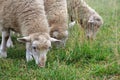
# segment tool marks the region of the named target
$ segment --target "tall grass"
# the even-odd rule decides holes
[[[104,23],[102,27],[100,29],[98,33],[95,41],[87,41],[84,36],[84,33],[81,27],[80,27],[76,24],[73,28],[69,30],[70,34],[65,48],[62,48],[58,49],[54,48],[50,51],[49,52],[47,56],[48,56],[47,63],[45,68],[40,68],[36,65],[34,61],[32,61],[28,63],[25,61],[25,49],[24,44],[21,44],[16,41],[16,37],[13,37],[14,44],[15,44],[14,48],[9,48],[8,51],[8,58],[4,59],[0,59],[0,80],[120,80],[120,30],[120,9],[119,4],[120,6],[120,0],[84,0],[93,8],[103,17]]]

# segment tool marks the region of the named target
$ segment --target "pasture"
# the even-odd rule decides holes
[[[40,68],[36,65],[34,61],[27,63],[25,57],[25,45],[20,43],[16,40],[16,36],[13,36],[14,47],[8,49],[8,57],[5,59],[0,59],[0,80],[120,80],[120,9],[119,4],[120,6],[120,0],[84,0],[94,9],[103,17],[104,23],[98,32],[94,41],[89,41],[85,39],[84,33],[81,27],[80,27],[76,24],[73,28],[69,29],[69,38],[68,40],[65,48],[61,48],[57,49],[54,47],[50,50],[47,56],[47,60],[46,67],[44,68]]]

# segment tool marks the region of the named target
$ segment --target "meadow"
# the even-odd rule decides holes
[[[79,27],[77,23],[73,28],[69,29],[69,38],[66,44],[66,48],[60,48],[58,49],[54,47],[50,50],[47,56],[47,60],[46,67],[44,68],[40,68],[36,65],[34,61],[27,63],[25,57],[25,45],[18,42],[17,43],[16,36],[12,36],[14,43],[14,47],[8,49],[8,57],[5,59],[0,59],[0,80],[120,80],[120,6],[120,0],[84,0],[93,8],[103,17],[104,23],[98,32],[95,40],[93,41],[86,40],[84,33],[81,27]]]

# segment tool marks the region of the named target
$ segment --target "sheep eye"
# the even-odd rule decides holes
[[[35,46],[31,47],[35,50],[37,49]]]
[[[101,20],[97,18],[96,20],[99,21]]]
[[[50,50],[52,47],[47,48]]]

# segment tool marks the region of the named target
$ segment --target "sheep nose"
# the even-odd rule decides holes
[[[88,34],[87,37],[88,41],[90,38],[90,36]]]
[[[38,66],[43,68],[44,66],[45,68],[45,64],[46,63],[42,62],[38,64]]]

